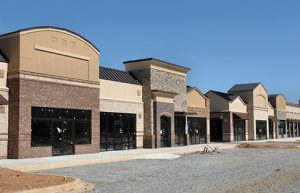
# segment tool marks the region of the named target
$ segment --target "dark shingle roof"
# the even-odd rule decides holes
[[[119,70],[103,67],[99,67],[99,78],[102,79],[108,80],[125,83],[139,85],[141,85],[141,83],[132,75],[127,72]]]
[[[0,49],[0,62],[3,62],[8,63],[8,58],[4,55],[2,51]]]
[[[259,84],[262,84],[260,83],[249,83],[247,84],[235,84],[232,88],[228,90],[228,92],[243,91],[251,91],[255,89]]]
[[[186,87],[186,91],[189,92],[194,89],[195,89],[195,87],[187,86]]]
[[[237,96],[235,96],[231,94],[221,92],[212,90],[208,91],[211,92],[215,94],[228,101],[230,101],[234,100]]]

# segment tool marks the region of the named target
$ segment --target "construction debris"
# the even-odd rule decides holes
[[[220,147],[214,146],[216,147],[211,147],[211,146],[207,144],[205,145],[204,146],[204,150],[203,148],[202,154],[209,153],[211,155],[215,154],[216,153],[221,153],[220,149],[218,148]]]

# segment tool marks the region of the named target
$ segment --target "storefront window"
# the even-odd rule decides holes
[[[101,112],[100,115],[100,147],[101,151],[121,150],[130,149],[135,149],[136,147],[136,114],[119,113]]]
[[[60,146],[62,147],[66,147],[65,142],[73,146],[76,144],[91,144],[91,111],[87,110],[62,109],[50,108],[36,107],[32,107],[32,114],[31,145],[36,147],[37,146],[51,146],[56,147]],[[60,150],[56,150],[54,151],[60,152]],[[58,144],[55,143],[62,143]]]

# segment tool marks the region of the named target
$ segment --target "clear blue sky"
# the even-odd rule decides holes
[[[11,0],[1,2],[0,21],[0,34],[28,27],[40,25],[50,25],[67,28],[80,34],[95,44],[100,50],[100,65],[124,70],[123,61],[148,57],[153,57],[191,68],[188,78],[188,83],[192,86],[196,86],[204,92],[211,90],[227,91],[234,83],[263,82],[269,93],[283,93],[289,102],[297,102],[300,96],[300,0],[254,0],[248,1],[234,0],[193,0],[153,0],[149,1],[135,0],[109,0],[105,1],[97,0],[58,0],[44,1],[30,0],[22,1]]]

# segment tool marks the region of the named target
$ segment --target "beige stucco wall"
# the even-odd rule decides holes
[[[300,106],[298,107],[286,104],[288,105],[286,105],[287,119],[295,119],[300,121]]]
[[[126,71],[141,70],[149,68],[149,69],[153,69],[160,70],[166,72],[173,73],[171,74],[176,74],[182,76],[187,76],[187,72],[186,71],[179,68],[175,66],[171,65],[165,65],[165,64],[161,62],[154,61],[148,60],[150,61],[144,62],[144,61],[128,63],[125,63]]]
[[[269,102],[268,105],[268,115],[271,116],[275,116],[275,111],[271,104]]]
[[[265,108],[269,108],[267,107],[268,101],[268,94],[267,92],[261,84],[255,88],[253,94],[254,98],[253,102],[253,106],[258,107]]]
[[[5,55],[5,56],[9,58],[9,63],[8,70],[10,71],[17,70],[19,69],[20,59],[20,38],[19,33],[9,35],[0,37],[0,49],[2,50]]]
[[[206,108],[207,108],[206,103],[206,98],[200,94],[197,90],[193,90],[187,93],[187,106],[197,107]]]
[[[240,97],[237,97],[236,99],[229,103],[229,111],[234,112],[248,113],[247,112],[247,105],[242,101]]]
[[[229,105],[228,101],[227,101],[224,99],[211,92],[209,92],[205,95],[209,98],[210,102],[210,111],[213,112],[219,112],[228,111],[229,109]]]
[[[144,125],[144,121],[143,117],[144,113],[143,111],[142,92],[142,85],[137,85],[124,83],[113,81],[108,80],[100,79],[100,112],[126,113],[136,114],[137,146],[137,148],[142,148],[143,146]]]
[[[100,98],[116,100],[130,101],[133,102],[142,102],[142,87],[141,85],[137,85],[124,83],[113,81],[108,80],[100,79]]]
[[[8,134],[8,105],[0,105],[0,159],[3,158],[7,158],[7,152]]]
[[[286,100],[284,96],[280,95],[279,94],[276,98],[276,107],[278,110],[282,110],[285,111],[286,109]]]
[[[6,87],[7,83],[7,70],[8,66],[7,63],[1,62],[0,63],[0,87]]]
[[[6,36],[1,37],[0,42],[0,47],[9,58],[11,61],[9,67],[9,74],[13,74],[18,72],[43,76],[60,78],[64,79],[73,80],[98,84],[99,82],[99,54],[97,50],[86,41],[80,37],[67,31],[63,30],[49,28],[41,28],[43,29],[27,30]],[[13,45],[16,49],[12,49]],[[12,57],[17,56],[16,59]]]

